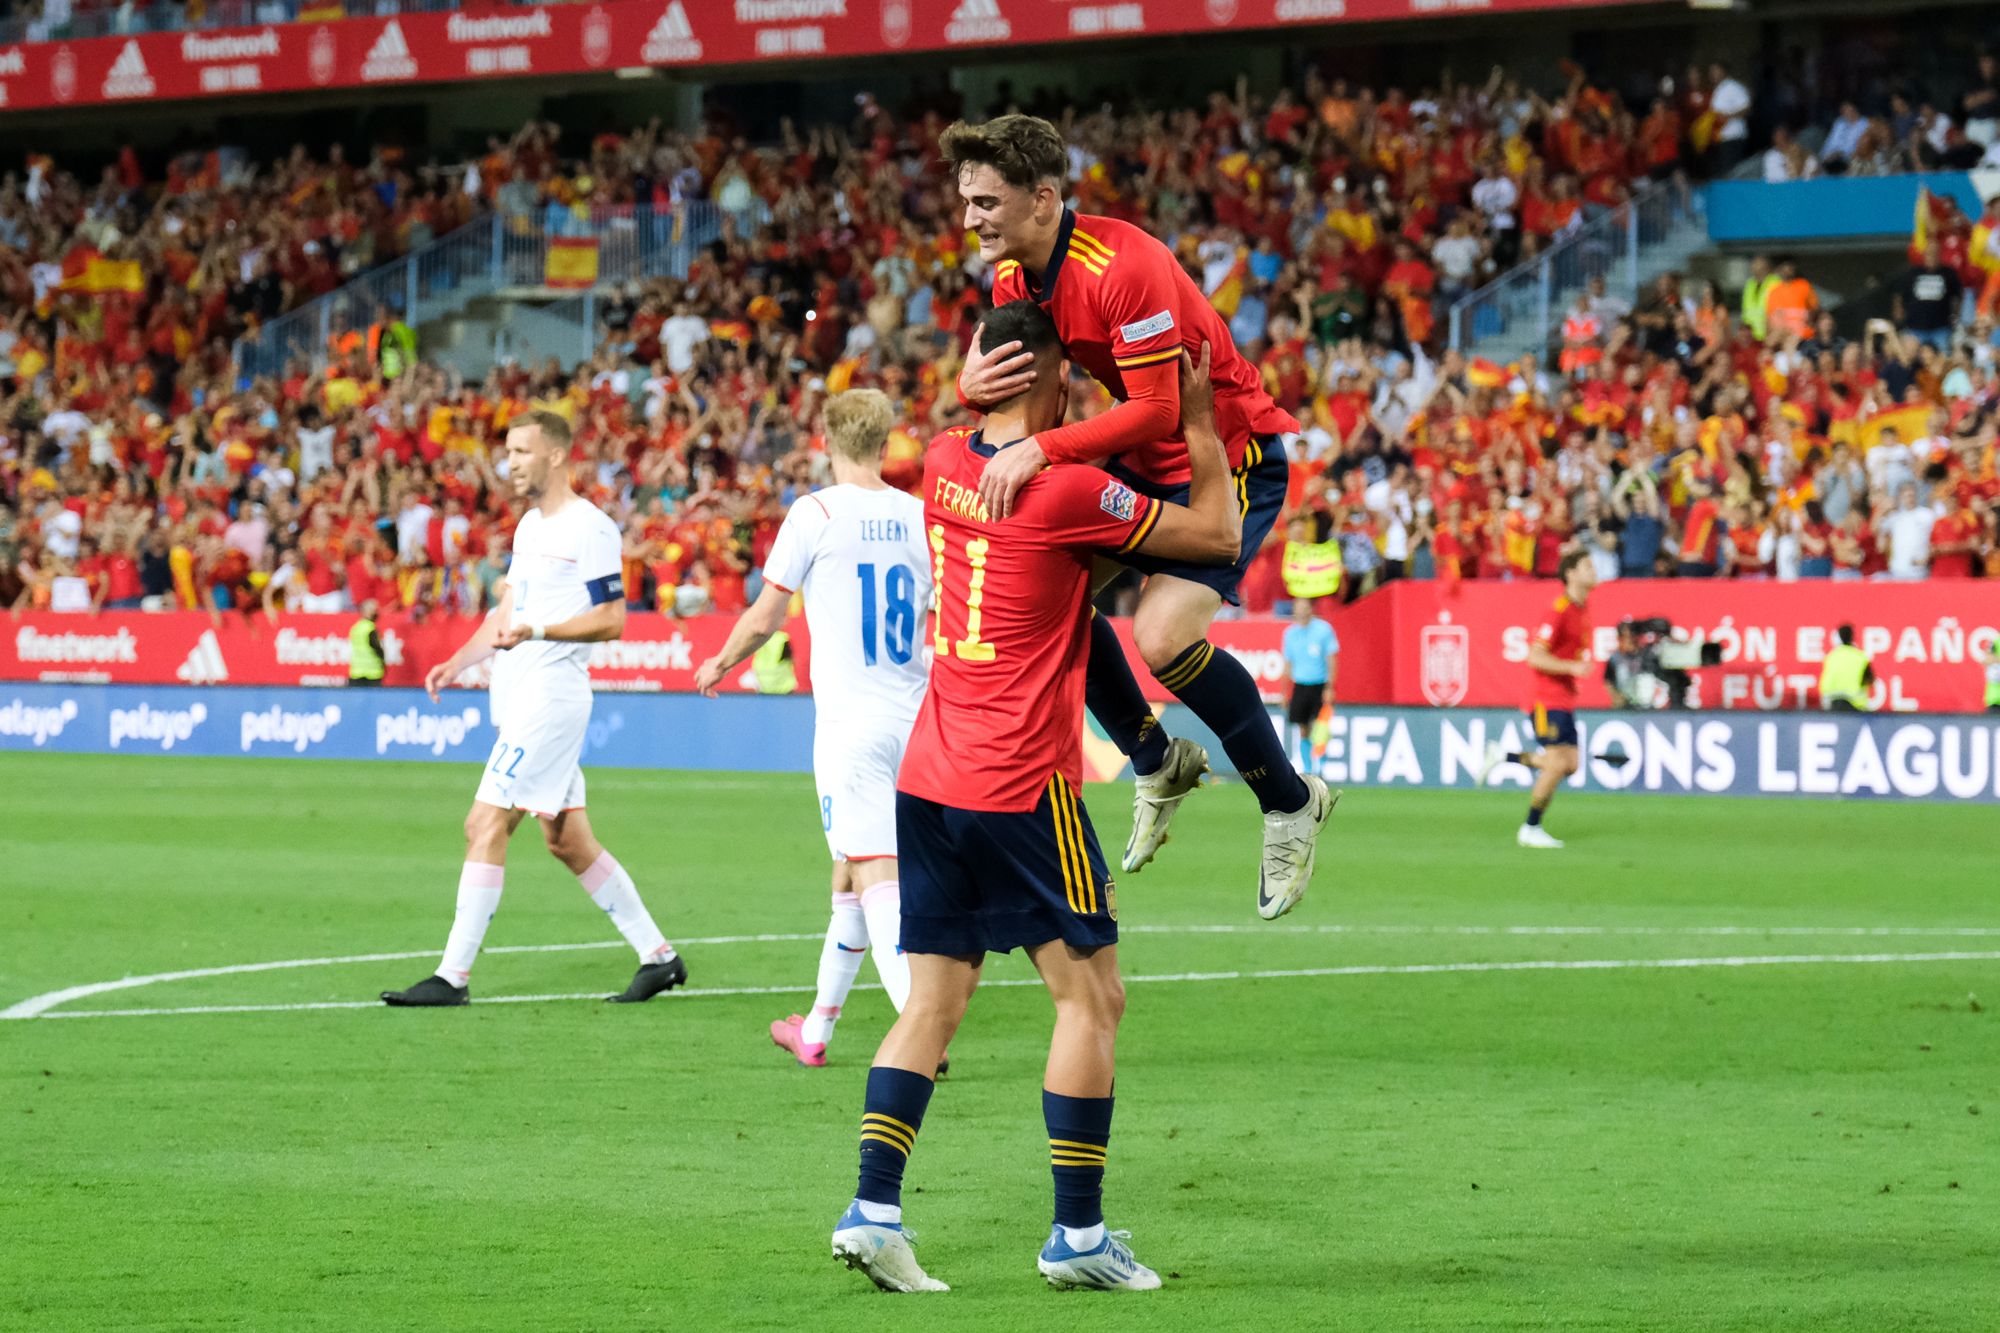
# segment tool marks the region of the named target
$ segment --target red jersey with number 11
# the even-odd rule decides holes
[[[929,447],[921,491],[934,586],[929,632],[933,658],[929,687],[906,748],[898,790],[942,804],[975,811],[1021,812],[1035,809],[1054,772],[1080,791],[1084,680],[1089,638],[1087,594],[1094,552],[1131,550],[1158,522],[1162,503],[1140,495],[1102,470],[1061,464],[1041,472],[1020,491],[1009,519],[992,522],[977,490],[986,462],[997,451],[974,431],[963,427],[942,433]]]

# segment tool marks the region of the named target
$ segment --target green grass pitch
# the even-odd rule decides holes
[[[906,1214],[950,1296],[889,1299],[827,1258],[827,1232],[851,1190],[863,1073],[890,1011],[878,990],[856,993],[824,1071],[796,1069],[767,1043],[767,1022],[810,1002],[804,994],[683,994],[629,1009],[571,997],[434,1012],[291,1007],[366,1000],[427,971],[448,925],[472,772],[444,766],[0,756],[0,1009],[61,988],[185,969],[408,952],[417,956],[169,980],[62,1001],[50,1013],[253,1006],[247,1011],[0,1021],[0,1329],[1022,1329],[1063,1324],[1108,1329],[1994,1329],[2000,1318],[2000,945],[1991,808],[1563,796],[1549,821],[1571,848],[1555,856],[1514,849],[1520,795],[1350,791],[1302,908],[1275,928],[1254,920],[1255,813],[1240,786],[1192,798],[1160,863],[1119,885],[1129,991],[1107,1197],[1110,1219],[1169,1280],[1156,1295],[1053,1294],[1034,1273],[1050,1192],[1036,1092],[1050,1011],[1032,986],[994,987],[976,999],[910,1166]],[[806,778],[592,772],[593,820],[688,958],[696,991],[810,986],[826,907],[824,851]],[[473,986],[477,998],[608,994],[630,976],[631,955],[526,829]],[[1087,792],[1106,845],[1123,845],[1128,789]],[[1639,964],[1722,958],[1792,960],[1699,968]],[[1014,956],[988,969],[995,981],[1031,976]]]

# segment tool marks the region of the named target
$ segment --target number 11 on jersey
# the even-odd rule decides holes
[[[950,646],[944,632],[943,610],[946,592],[946,539],[943,524],[933,524],[928,531],[934,558],[934,652],[941,655],[953,649],[961,660],[979,662],[995,660],[994,646],[980,640],[981,607],[989,541],[982,537],[969,539],[963,547],[970,571],[966,602],[966,637]]]

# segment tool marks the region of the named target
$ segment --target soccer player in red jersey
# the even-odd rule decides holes
[[[1055,1223],[1037,1266],[1058,1287],[1151,1289],[1160,1282],[1103,1223],[1102,1187],[1111,1118],[1115,1039],[1125,1000],[1117,966],[1115,889],[1079,797],[1085,664],[1090,648],[1088,593],[1095,553],[1106,550],[1224,564],[1240,549],[1241,517],[1212,415],[1208,357],[1188,369],[1179,411],[1193,465],[1186,507],[1143,496],[1102,470],[1059,464],[1019,488],[1010,518],[999,520],[980,497],[980,478],[993,461],[1062,419],[1067,380],[1054,324],[1032,301],[1004,305],[986,320],[983,346],[1016,341],[1034,357],[1038,372],[1030,388],[991,409],[982,430],[948,430],[929,448],[921,492],[933,565],[930,686],[907,745],[898,783],[897,838],[902,870],[902,941],[912,977],[908,1003],[878,1050],[867,1084],[857,1194],[832,1233],[833,1254],[889,1291],[944,1290],[918,1266],[901,1227],[901,1179],[934,1086],[932,1076],[979,983],[985,953],[1023,948],[1047,985],[1057,1011],[1042,1091],[1055,1191]]]
[[[939,150],[956,171],[967,227],[977,235],[981,258],[996,266],[992,301],[1034,300],[1051,315],[1069,356],[1119,401],[1097,418],[1039,430],[984,471],[979,494],[994,516],[1005,520],[1022,486],[1048,464],[1109,461],[1109,470],[1141,495],[1183,501],[1189,480],[1187,448],[1179,430],[1178,361],[1202,345],[1212,348],[1214,412],[1232,469],[1244,534],[1236,560],[1223,567],[1125,552],[1119,562],[1149,576],[1134,620],[1134,639],[1151,672],[1215,734],[1265,814],[1257,910],[1270,920],[1295,906],[1310,882],[1319,834],[1335,801],[1320,779],[1295,772],[1250,673],[1228,653],[1216,652],[1205,636],[1225,599],[1235,604],[1241,578],[1283,506],[1289,472],[1280,435],[1300,429],[1296,420],[1273,403],[1219,316],[1164,244],[1141,229],[1116,219],[1076,214],[1062,203],[1068,151],[1056,127],[1036,117],[1008,114],[981,125],[954,124],[941,137]],[[1132,761],[1137,778],[1133,830],[1122,864],[1129,873],[1145,865],[1165,840],[1169,819],[1207,766],[1207,753],[1186,739],[1170,741],[1157,725],[1112,629],[1100,619],[1092,626],[1088,692],[1090,710]],[[995,343],[991,352],[972,349],[960,381],[960,394],[971,406],[1012,396],[1034,372],[1017,349]]]
[[[1530,646],[1528,663],[1533,673],[1533,689],[1528,712],[1539,753],[1504,753],[1498,743],[1490,744],[1478,777],[1482,786],[1501,762],[1519,763],[1537,771],[1526,822],[1517,831],[1517,844],[1532,849],[1560,849],[1565,845],[1542,826],[1542,818],[1561,783],[1579,769],[1580,757],[1576,720],[1577,681],[1593,672],[1590,654],[1591,624],[1586,604],[1597,577],[1589,552],[1579,549],[1566,552],[1557,568],[1564,587]]]

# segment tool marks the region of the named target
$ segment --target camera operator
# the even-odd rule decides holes
[[[1657,665],[1655,655],[1641,644],[1633,618],[1625,617],[1617,625],[1617,646],[1605,661],[1603,680],[1616,706],[1622,709],[1653,710],[1663,706],[1655,670]]]

